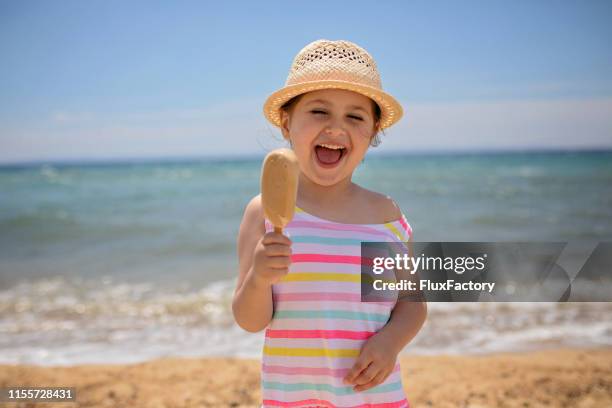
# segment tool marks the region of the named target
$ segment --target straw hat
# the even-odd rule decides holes
[[[264,104],[264,116],[274,125],[280,128],[280,107],[293,97],[310,91],[333,88],[345,89],[362,94],[374,100],[379,106],[381,110],[381,129],[387,128],[397,122],[403,116],[403,109],[397,100],[387,93],[383,91],[380,78],[375,61],[367,51],[354,43],[342,40],[334,41],[322,39],[306,45],[297,55],[294,59],[284,87],[278,90],[269,96]]]

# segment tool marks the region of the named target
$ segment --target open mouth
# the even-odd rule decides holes
[[[320,165],[324,167],[333,167],[339,163],[346,153],[347,149],[346,147],[334,148],[321,145],[315,145],[315,154]]]

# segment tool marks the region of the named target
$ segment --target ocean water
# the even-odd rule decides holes
[[[88,362],[133,362],[161,356],[192,356],[225,355],[258,358],[264,333],[249,334],[234,325],[230,306],[237,273],[236,239],[244,207],[258,191],[262,158],[106,163],[46,163],[0,167],[0,362],[66,365]],[[416,241],[612,241],[612,151],[592,152],[545,152],[369,155],[354,173],[353,180],[362,186],[394,197],[412,226]],[[428,354],[449,353],[477,353],[563,346],[612,346],[612,303],[555,303],[430,304],[428,322],[404,352]]]

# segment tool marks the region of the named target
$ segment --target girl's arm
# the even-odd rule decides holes
[[[417,291],[416,293],[408,293],[403,300],[399,298],[392,311],[389,321],[374,335],[365,342],[355,363],[344,378],[345,383],[354,385],[353,389],[360,392],[373,387],[383,382],[391,373],[396,363],[397,355],[417,334],[424,323],[427,313],[427,305],[421,293]],[[396,271],[396,274],[405,276],[398,276],[398,280],[404,278],[419,282],[418,274],[411,275]],[[412,243],[412,234],[408,241],[409,256],[413,256]]]
[[[291,240],[279,232],[271,231],[266,233],[263,211],[261,207],[261,196],[259,195],[251,200],[244,211],[244,215],[238,236],[238,258],[240,270],[232,304],[232,311],[237,324],[245,330],[251,332],[257,332],[266,328],[272,319],[274,308],[272,297],[272,285],[288,273],[291,262]]]
[[[390,320],[387,323],[377,334],[388,338],[388,343],[397,355],[417,334],[420,330],[426,319],[427,313],[427,307],[426,302],[402,301],[398,301],[391,314]]]
[[[249,332],[258,332],[265,328],[272,318],[273,306],[271,285],[253,273],[253,264],[254,252],[256,247],[265,233],[265,229],[263,221],[263,212],[261,205],[260,194],[251,200],[245,210],[238,237],[237,248],[239,260],[239,275],[232,303],[232,309],[235,320],[240,327]]]
[[[419,332],[426,319],[427,313],[427,303],[418,289],[415,293],[403,292],[401,294],[407,295],[403,300],[399,299],[393,309],[389,320],[385,326],[378,332],[388,339],[395,352],[399,353]],[[412,275],[408,274],[404,270],[400,273],[396,272],[398,280],[405,279],[416,282],[418,287],[419,278],[418,273]],[[413,236],[411,234],[407,243],[409,256],[413,258]]]

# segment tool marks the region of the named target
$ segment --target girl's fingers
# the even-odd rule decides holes
[[[290,256],[292,252],[290,247],[286,245],[276,244],[271,244],[266,247],[266,254],[269,256]]]
[[[275,256],[277,257],[272,257],[270,258],[268,266],[273,269],[288,268],[291,264],[291,262],[290,257],[282,256]]]
[[[368,389],[372,388],[380,384],[385,381],[385,380],[388,376],[388,373],[384,370],[380,370],[373,379],[369,382],[365,384],[358,385],[354,387],[354,391],[364,391]]]
[[[275,244],[292,245],[292,241],[287,237],[281,234],[280,234],[269,232],[264,235],[262,239],[262,243],[265,245]]]
[[[353,384],[360,385],[366,384],[373,380],[380,371],[380,367],[374,363],[372,363],[364,370],[357,376],[353,382]]]
[[[365,369],[367,368],[372,361],[370,359],[366,359],[363,354],[359,357],[358,357],[354,364],[345,377],[344,382],[348,384],[352,384],[354,379]]]

